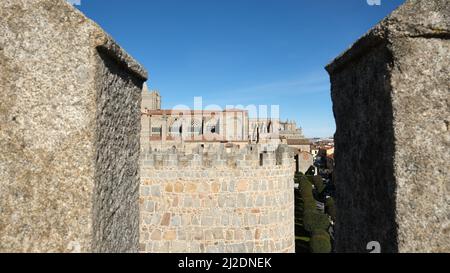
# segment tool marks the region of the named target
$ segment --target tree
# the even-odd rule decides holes
[[[331,197],[329,197],[326,201],[325,205],[325,209],[326,213],[330,216],[333,221],[336,221],[336,209],[334,199]]]
[[[305,230],[306,230],[311,233],[322,230],[326,231],[329,227],[330,225],[330,221],[327,215],[324,214],[317,211],[306,210],[304,211],[303,222],[304,226]]]
[[[323,230],[321,230],[313,232],[310,241],[310,249],[312,253],[331,253],[332,249],[330,236],[327,231]]]
[[[299,185],[299,200],[303,201],[303,207],[301,208],[303,213],[302,218],[299,223],[303,222],[303,229],[312,237],[309,243],[311,253],[329,253],[332,251],[331,240],[328,230],[331,224],[329,216],[317,210],[317,202],[313,193],[313,183],[319,194],[323,192],[325,187],[321,176],[308,176],[298,173],[295,176],[295,180]],[[327,203],[327,204],[334,207],[334,201]],[[298,217],[301,217],[300,213]]]
[[[325,187],[324,182],[323,184],[323,180],[321,176],[317,175],[318,176],[314,176],[312,180],[313,180],[313,183],[319,194],[320,194],[324,191]]]
[[[304,198],[313,197],[312,189],[312,185],[306,178],[302,178],[304,179],[301,179],[299,186],[301,194],[302,197]]]

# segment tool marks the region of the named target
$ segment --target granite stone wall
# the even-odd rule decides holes
[[[366,252],[367,243],[378,240],[384,252],[450,252],[450,152],[450,88],[450,41],[450,7],[445,0],[420,1],[409,0],[398,9],[372,29],[348,50],[327,67],[331,77],[333,103],[337,126],[335,162],[335,179],[337,190],[337,209],[336,246],[338,252]]]
[[[235,253],[294,252],[294,182],[295,164],[292,156],[285,153],[261,153],[252,152],[238,155],[220,153],[185,155],[169,153],[147,154],[142,159],[142,172],[140,195],[141,217],[141,232],[140,243],[142,252],[156,253],[160,252],[183,253]]]
[[[0,252],[138,252],[138,213],[140,105],[142,85],[147,76],[145,70],[130,57],[100,28],[64,0],[1,0],[0,8]]]

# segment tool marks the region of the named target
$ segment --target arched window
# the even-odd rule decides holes
[[[202,121],[198,119],[192,119],[191,122],[190,132],[195,134],[200,135],[202,132]]]
[[[176,119],[170,126],[169,131],[171,135],[181,135],[183,131],[182,124],[182,120],[180,119]]]
[[[206,124],[206,133],[217,134],[219,134],[219,127],[218,120],[216,119],[210,119]]]

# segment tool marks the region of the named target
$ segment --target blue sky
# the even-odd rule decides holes
[[[346,49],[357,39],[405,0],[381,0],[381,6],[369,6],[366,0],[158,0],[81,0],[80,10],[110,33],[121,46],[148,69],[150,77],[148,84],[151,89],[158,89],[163,97],[163,108],[171,108],[180,104],[193,107],[195,96],[203,96],[203,105],[216,104],[224,108],[228,105],[279,105],[281,118],[295,120],[302,126],[307,137],[326,137],[334,135],[335,125],[331,104],[329,77],[323,67]]]

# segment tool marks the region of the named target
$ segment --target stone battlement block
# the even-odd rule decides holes
[[[137,252],[139,236],[139,193],[140,115],[141,90],[147,75],[146,71],[124,51],[98,26],[64,0],[1,0],[0,5],[0,241],[0,252]]]
[[[366,252],[367,243],[377,241],[381,244],[382,252],[450,252],[450,220],[449,216],[450,202],[450,107],[449,87],[450,77],[450,6],[447,0],[409,0],[371,30],[348,50],[326,67],[331,77],[332,95],[337,126],[335,141],[336,148],[335,159],[336,164],[334,177],[337,188],[337,210],[336,247],[338,252]]]

